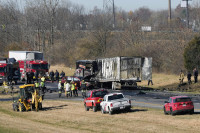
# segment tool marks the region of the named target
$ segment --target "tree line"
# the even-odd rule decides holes
[[[189,6],[190,18],[190,28],[188,29],[186,25],[186,9],[179,5],[174,9],[172,11],[172,18],[170,22],[168,20],[168,11],[166,10],[153,11],[146,7],[142,7],[133,11],[125,11],[115,6],[115,23],[114,27],[112,7],[102,9],[95,7],[93,10],[87,11],[84,6],[75,4],[72,2],[64,0],[26,0],[24,5],[22,6],[14,0],[9,0],[0,4],[0,56],[4,57],[8,56],[8,50],[37,50],[45,53],[46,60],[47,60],[52,64],[64,64],[68,66],[74,66],[76,60],[87,59],[94,59],[103,57],[126,56],[148,56],[153,57],[153,67],[154,71],[176,73],[185,68],[184,65],[184,58],[183,56],[184,50],[190,40],[196,35],[197,35],[200,27],[200,8],[198,0]],[[151,27],[150,31],[141,28]]]

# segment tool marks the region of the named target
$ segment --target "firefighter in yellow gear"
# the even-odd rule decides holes
[[[45,89],[46,89],[45,84],[45,79],[44,75],[41,79],[40,85],[42,96],[42,101],[44,99]]]
[[[35,88],[39,88],[40,86],[39,82],[36,80],[35,84]]]
[[[73,81],[71,84],[71,91],[73,92],[73,96],[75,96],[75,86]],[[72,93],[71,92],[71,94],[72,94]]]

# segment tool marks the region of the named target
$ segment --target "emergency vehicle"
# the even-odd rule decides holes
[[[42,75],[48,76],[49,66],[48,62],[46,61],[44,61],[43,53],[38,51],[9,51],[9,58],[15,58],[19,63],[20,70],[21,76],[21,80],[27,79],[26,78],[26,73],[28,72],[32,72],[30,71],[34,72],[35,75],[37,70],[38,73],[38,76],[44,76]]]
[[[14,81],[16,85],[17,83],[17,81],[20,80],[20,74],[19,63],[17,62],[16,61],[14,58],[8,58],[10,59],[5,58],[1,58],[3,59],[0,59],[0,83],[6,82],[10,82]]]

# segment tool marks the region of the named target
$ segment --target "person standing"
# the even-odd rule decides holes
[[[50,72],[50,77],[53,84],[54,81],[54,74],[53,70]]]
[[[197,68],[194,68],[193,72],[194,74],[194,82],[197,83],[198,81],[198,72]]]
[[[73,84],[75,85],[75,96],[78,97],[78,88],[77,83]]]
[[[38,78],[39,74],[38,70],[36,70],[35,75],[35,80],[38,81]]]
[[[184,74],[182,70],[181,71],[179,76],[180,84],[180,85],[183,84],[184,76]]]
[[[56,69],[55,75],[57,83],[59,80],[59,73]]]
[[[39,88],[40,86],[39,82],[36,80],[35,83],[35,88]]]
[[[58,89],[59,97],[60,99],[62,92],[62,87],[61,82],[60,80],[58,84]]]
[[[30,72],[27,72],[26,75],[26,84],[30,84]]]
[[[74,98],[75,96],[75,85],[73,81],[72,82],[71,86],[71,90],[73,93]],[[72,92],[71,94],[72,96]]]
[[[65,73],[62,71],[60,75],[61,79],[64,77],[65,77]]]
[[[33,76],[34,78],[34,73],[31,69],[30,76],[30,82],[31,84],[34,83]]]
[[[42,91],[42,101],[44,99],[45,89],[46,89],[45,84],[45,77],[44,76],[41,78],[40,87]]]
[[[71,88],[70,84],[68,83],[70,82],[66,82],[65,87],[65,95],[66,97],[70,96]]]
[[[187,76],[189,86],[192,82],[191,83],[191,79],[192,73],[191,75],[190,71],[188,71]]]

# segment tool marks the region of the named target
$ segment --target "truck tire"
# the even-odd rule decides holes
[[[164,114],[167,115],[169,114],[166,112],[165,106],[164,108],[163,111],[164,109]]]
[[[114,112],[109,109],[111,108],[108,108],[109,112],[109,115],[112,115],[113,113]]]
[[[105,114],[105,112],[103,108],[101,106],[101,113],[104,114]]]
[[[97,111],[97,107],[93,105],[93,112],[96,112]]]
[[[84,104],[85,108],[85,111],[89,111],[89,108],[85,105],[87,104]]]
[[[23,103],[19,103],[19,111],[22,112],[26,111],[26,109]]]
[[[172,109],[171,107],[170,110],[170,114],[173,116],[175,116],[175,114]]]

